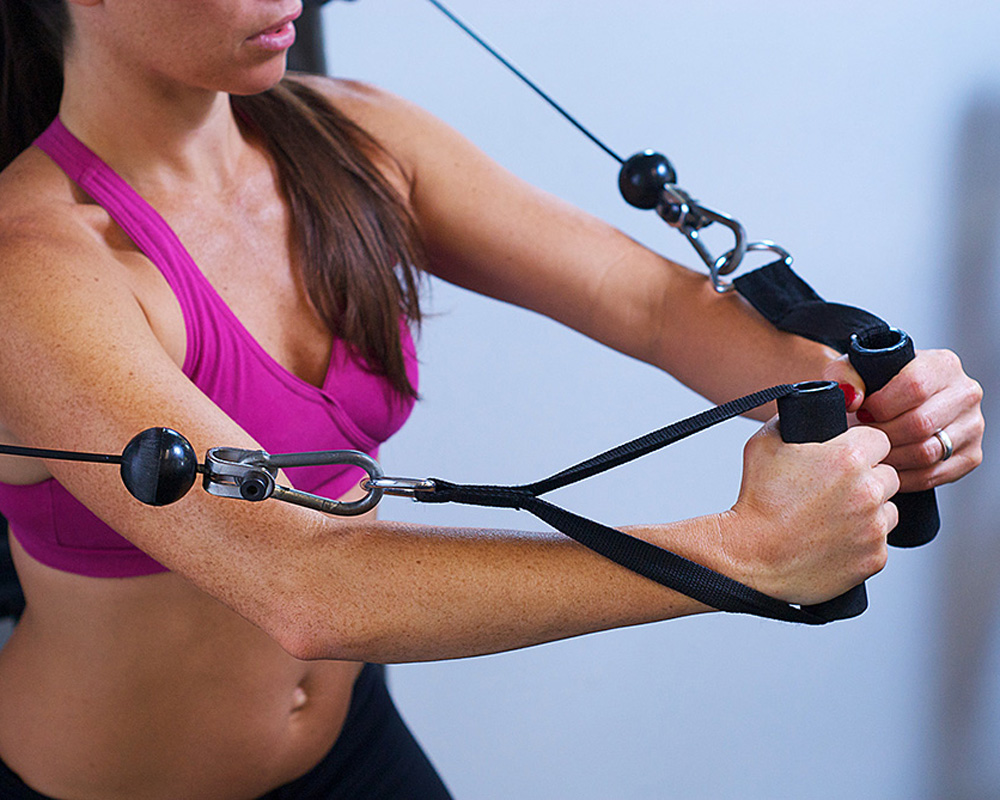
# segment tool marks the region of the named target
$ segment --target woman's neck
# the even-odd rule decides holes
[[[247,148],[226,93],[166,85],[155,77],[128,75],[110,65],[98,70],[69,58],[64,72],[65,84],[59,115],[68,128],[141,192],[153,194],[196,184],[210,191],[222,190],[238,178],[240,165]]]

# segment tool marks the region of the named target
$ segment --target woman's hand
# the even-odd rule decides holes
[[[722,515],[722,548],[734,567],[728,574],[772,596],[790,602],[811,604],[827,600],[850,589],[883,568],[887,558],[886,536],[898,521],[897,509],[889,500],[900,487],[895,468],[882,463],[891,450],[887,435],[871,427],[858,426],[824,443],[784,444],[779,436],[776,417],[748,442],[744,452],[744,473],[739,499],[728,514]]]
[[[957,355],[947,350],[917,351],[916,357],[882,389],[869,396],[865,396],[863,382],[844,357],[830,363],[823,377],[854,387],[855,397],[849,399],[848,411],[855,413],[858,421],[884,431],[893,446],[885,462],[898,470],[902,492],[920,491],[957,480],[978,466],[982,459],[982,439],[985,425],[981,410],[982,390],[980,385],[966,374]],[[954,449],[950,455],[946,452],[946,442]]]

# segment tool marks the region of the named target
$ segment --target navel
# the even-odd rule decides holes
[[[291,709],[291,713],[295,713],[300,711],[307,705],[308,699],[308,695],[304,687],[300,684],[293,689]]]

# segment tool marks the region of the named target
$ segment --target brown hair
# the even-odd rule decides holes
[[[400,317],[419,325],[419,270],[426,262],[417,226],[403,200],[375,166],[372,159],[385,153],[375,139],[304,84],[286,78],[277,87],[257,95],[231,97],[235,112],[260,136],[276,163],[281,184],[290,205],[297,234],[302,275],[309,297],[334,336],[345,341],[373,372],[384,376],[398,393],[412,397],[417,394],[406,374],[400,338]],[[57,114],[62,91],[63,46],[71,30],[64,0],[0,0],[0,170],[31,144]]]

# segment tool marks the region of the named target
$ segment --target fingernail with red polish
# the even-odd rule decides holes
[[[854,387],[850,384],[844,383],[840,383],[839,386],[845,397],[845,408],[850,408],[856,398],[857,393]]]
[[[860,409],[856,414],[858,420],[865,424],[871,424],[875,423],[875,419],[871,413],[865,409]]]

